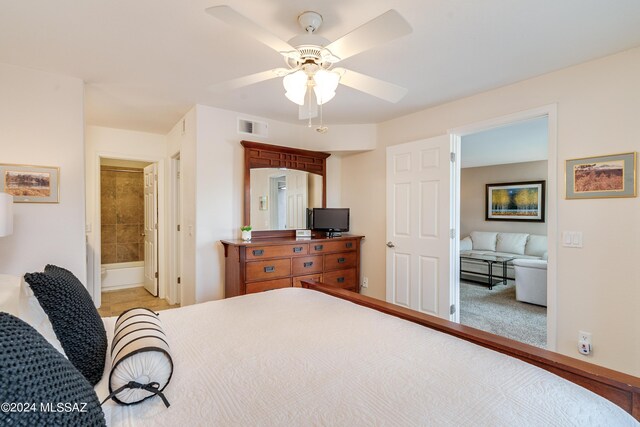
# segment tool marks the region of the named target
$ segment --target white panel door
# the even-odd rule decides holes
[[[286,229],[297,229],[306,228],[306,213],[308,194],[308,173],[303,171],[291,170],[286,174],[287,214],[287,220]]]
[[[157,249],[158,223],[158,210],[157,205],[158,201],[157,178],[157,165],[153,164],[144,168],[144,267],[144,288],[153,295],[158,297],[158,279],[157,275],[158,267],[158,253]]]
[[[393,146],[387,148],[387,265],[386,298],[389,302],[419,311],[449,319],[451,299],[450,227],[450,181],[451,166],[450,159],[451,145],[449,135]]]

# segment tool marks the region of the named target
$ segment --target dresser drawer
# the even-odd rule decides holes
[[[247,294],[282,288],[291,287],[291,278],[286,278],[284,279],[280,279],[249,283],[246,286],[246,292]]]
[[[293,277],[293,286],[296,287],[301,287],[301,281],[304,280],[311,280],[319,282],[322,282],[322,274],[311,274],[313,275],[309,275]]]
[[[356,240],[354,239],[352,240],[341,240],[325,242],[313,243],[310,244],[310,254],[335,252],[356,250]]]
[[[346,270],[339,270],[328,272],[323,273],[323,283],[333,286],[343,288],[357,288],[356,269],[350,269]]]
[[[278,259],[259,261],[246,262],[246,280],[248,281],[265,280],[288,276],[291,276],[291,259],[288,258],[284,259]]]
[[[246,247],[246,259],[249,260],[270,258],[283,257],[302,255],[307,255],[309,252],[309,243],[303,243],[301,244],[275,245],[273,246],[260,246]]]
[[[324,255],[324,266],[325,270],[331,270],[352,268],[356,266],[356,252],[348,252],[336,253]]]
[[[292,274],[295,275],[318,273],[323,271],[323,257],[319,255],[316,256],[298,257],[292,259]]]

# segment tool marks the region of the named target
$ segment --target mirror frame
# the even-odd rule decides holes
[[[255,168],[281,168],[294,169],[316,174],[322,176],[322,207],[326,207],[326,159],[331,155],[329,153],[279,146],[243,140],[241,144],[244,148],[244,224],[251,224],[250,215],[251,190],[250,181],[250,169]],[[252,235],[258,238],[283,237],[295,237],[295,230],[261,230],[259,231],[252,231]]]

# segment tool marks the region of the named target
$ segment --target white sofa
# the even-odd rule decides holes
[[[523,259],[517,259],[513,261],[515,274],[516,300],[524,302],[543,306],[547,306],[547,260]]]
[[[547,237],[542,235],[538,235],[523,233],[512,233],[472,231],[470,235],[460,240],[460,254],[475,254],[505,256],[512,256],[518,259],[547,260]],[[462,259],[462,270],[475,271],[479,273],[486,273],[486,265],[482,263],[469,262]],[[515,279],[515,274],[513,266],[509,265],[507,269],[507,277],[511,279]]]

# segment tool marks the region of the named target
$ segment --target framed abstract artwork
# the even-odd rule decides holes
[[[2,181],[2,187],[1,191],[12,195],[15,203],[59,203],[59,167],[24,165],[0,164],[0,174]]]
[[[570,199],[608,198],[625,197],[637,197],[636,172],[636,152],[626,153],[566,160],[565,165],[565,183],[566,189],[565,198]]]
[[[485,220],[502,221],[514,221],[545,222],[545,180],[541,181],[513,182],[505,183],[486,184],[485,215]]]

